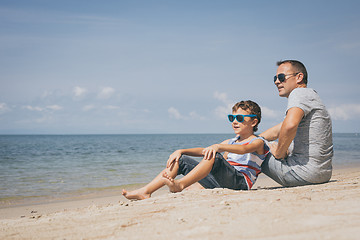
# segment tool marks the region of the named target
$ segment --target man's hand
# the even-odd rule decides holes
[[[268,145],[270,149],[270,151],[272,154],[272,155],[276,156],[274,155],[277,149],[278,145],[278,143],[276,142],[270,142],[266,145]]]
[[[272,143],[268,143],[268,145],[270,149],[271,154],[277,159],[280,159],[287,158],[288,154],[289,156],[289,151],[286,152],[286,156],[282,158],[280,158],[280,157],[276,155],[276,152],[278,147],[278,143],[276,142],[270,142]]]

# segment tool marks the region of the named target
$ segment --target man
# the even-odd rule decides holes
[[[285,60],[277,63],[278,67],[274,82],[279,91],[279,96],[288,98],[288,105],[286,115],[283,122],[267,130],[260,135],[270,142],[278,139],[278,143],[271,146],[272,156],[264,161],[262,165],[262,172],[283,186],[297,186],[329,182],[332,172],[333,143],[332,142],[332,125],[330,117],[326,109],[315,90],[307,87],[307,81],[308,75],[305,67],[301,62],[294,60]],[[288,152],[288,149],[293,141],[293,150]]]

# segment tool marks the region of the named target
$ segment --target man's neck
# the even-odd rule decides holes
[[[298,84],[291,92],[295,89],[300,88],[307,88],[307,85],[305,84]],[[285,97],[288,98],[290,94]]]

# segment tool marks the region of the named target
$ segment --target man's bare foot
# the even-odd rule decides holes
[[[146,199],[151,197],[151,195],[144,192],[144,190],[140,188],[140,189],[135,190],[128,192],[127,190],[123,189],[122,191],[122,195],[128,199],[131,200],[141,200]]]
[[[170,192],[176,193],[177,192],[181,192],[184,188],[179,182],[171,177],[165,172],[163,174],[163,180],[165,184],[169,187]]]

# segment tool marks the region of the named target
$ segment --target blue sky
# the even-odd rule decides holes
[[[332,116],[334,132],[360,132],[360,85],[358,67],[360,60],[360,2],[356,1],[210,1],[94,1],[40,1],[28,0],[24,1],[0,0],[0,134],[33,134],[168,133],[231,133],[232,129],[226,118],[234,102],[250,99],[255,101],[262,107],[263,117],[259,132],[283,120],[287,99],[279,97],[273,82],[277,60],[296,59],[305,63],[309,73],[309,87],[316,89]]]

